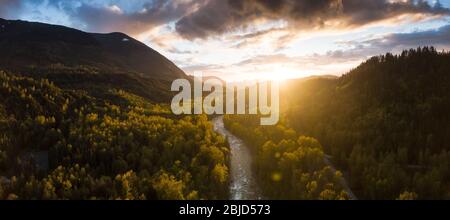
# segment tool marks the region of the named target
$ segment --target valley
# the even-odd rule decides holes
[[[170,88],[172,81],[180,78],[192,83],[193,77],[189,76],[168,59],[146,45],[122,33],[97,34],[49,24],[1,19],[0,51],[0,199],[49,200],[255,200],[333,200],[366,199],[372,200],[449,199],[450,168],[450,119],[448,113],[450,109],[450,53],[445,51],[439,52],[433,47],[421,47],[372,57],[340,77],[321,76],[287,80],[280,88],[279,113],[276,125],[261,125],[261,114],[229,114],[213,118],[203,114],[174,115],[170,108],[170,100],[175,95]]]
[[[235,200],[257,200],[263,198],[259,191],[257,180],[254,178],[254,174],[252,168],[252,155],[250,151],[243,141],[228,131],[225,127],[223,120],[223,116],[219,116],[214,118],[212,122],[216,131],[226,138],[230,146],[230,182],[230,199]]]

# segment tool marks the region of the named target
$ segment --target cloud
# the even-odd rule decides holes
[[[190,1],[176,1],[154,0],[144,4],[140,10],[132,12],[126,12],[117,5],[112,5],[101,7],[84,3],[70,14],[77,19],[81,20],[87,26],[87,30],[91,31],[104,32],[120,31],[132,34],[138,34],[160,25],[179,19],[194,8],[196,4]]]
[[[206,38],[214,35],[218,35],[245,28],[255,22],[263,20],[283,20],[289,22],[291,28],[308,30],[312,29],[352,27],[360,26],[407,14],[422,14],[445,15],[449,15],[449,10],[438,5],[432,6],[424,0],[312,0],[248,0],[244,1],[240,0],[209,0],[205,5],[194,12],[181,18],[176,24],[176,29],[179,34],[187,39]]]
[[[195,75],[200,73],[204,75],[205,76],[217,76],[230,77],[230,75],[233,75],[233,72],[226,72],[230,70],[230,66],[226,65],[214,64],[204,64],[198,63],[200,64],[191,65],[187,65],[182,67],[183,71],[184,71],[189,75]]]
[[[29,14],[36,13],[43,13],[39,10],[46,12],[52,12],[52,16],[55,16],[55,11],[69,17],[72,24],[82,24],[87,31],[104,32],[122,31],[131,34],[136,34],[151,29],[151,28],[177,20],[196,8],[198,4],[206,0],[137,0],[133,1],[123,0],[78,0],[74,1],[54,0],[0,0],[0,16],[10,19],[20,17],[16,12],[21,9],[27,12],[24,17],[30,18]]]
[[[366,57],[382,54],[387,52],[398,53],[405,49],[414,48],[422,46],[433,46],[439,49],[443,49],[447,50],[450,49],[450,24],[437,29],[413,32],[409,33],[393,33],[384,35],[369,39],[364,39],[341,42],[337,42],[338,44],[351,48],[346,50],[342,51],[345,55],[352,54],[356,56]]]
[[[214,34],[218,34],[230,31],[231,28],[238,27],[245,21],[246,17],[241,15],[239,10],[234,10],[230,4],[225,0],[221,0],[217,1],[211,0],[206,4],[195,12],[189,15],[184,17],[176,23],[176,29],[179,34],[186,38],[205,38],[210,35]]]
[[[314,54],[298,56],[291,56],[282,53],[274,54],[268,54],[256,55],[242,61],[231,64],[203,64],[187,65],[182,67],[186,73],[191,74],[200,72],[207,76],[219,76],[225,80],[239,80],[243,78],[248,79],[268,79],[276,77],[285,78],[295,78],[318,74],[335,75],[343,74],[363,61],[367,57],[363,54],[350,51],[341,51],[330,51],[324,54]]]
[[[419,31],[414,32],[410,33],[397,33],[385,35],[384,37],[368,40],[361,43],[368,45],[372,47],[382,48],[383,50],[387,50],[390,48],[401,47],[405,48],[423,46],[432,46],[432,45],[448,47],[450,46],[450,25],[447,25],[435,30]]]
[[[440,5],[431,6],[427,1],[423,0],[397,0],[393,1],[385,0],[374,1],[368,0],[344,0],[344,6],[343,8],[344,16],[348,23],[354,25],[364,25],[364,24],[391,18],[399,15],[410,14],[421,14],[444,15],[449,15],[449,9],[444,8]]]
[[[142,33],[160,25],[167,24],[177,20],[196,8],[198,4],[206,0],[139,0],[133,1],[111,0],[96,0],[92,1],[84,0],[71,1],[57,0],[0,0],[0,17],[11,19],[14,18],[21,18],[17,11],[23,10],[27,12],[22,17],[35,19],[30,15],[40,13],[40,14],[51,13],[54,21],[60,21],[63,17],[67,17],[73,27],[81,28],[87,31],[98,32],[125,32],[131,35]],[[46,21],[51,19],[37,19],[37,20]]]
[[[261,55],[255,56],[249,59],[244,60],[234,65],[240,66],[243,65],[261,65],[273,63],[289,63],[294,62],[295,58],[289,57],[287,55],[283,54],[275,54],[273,55]]]
[[[199,52],[200,51],[187,50],[183,50],[173,47],[175,48],[171,48],[167,50],[167,52],[175,54],[190,54],[188,55],[198,54]]]
[[[264,74],[272,76],[278,74],[284,74],[280,77],[294,77],[322,74],[339,75],[345,73],[370,57],[384,54],[387,52],[398,53],[405,49],[413,48],[421,46],[435,46],[439,49],[450,49],[450,24],[437,29],[413,32],[409,33],[395,33],[373,36],[369,39],[365,38],[357,40],[336,42],[338,46],[342,46],[347,49],[338,49],[319,54],[315,53],[297,56],[281,53],[253,54],[253,56],[238,62],[230,64],[187,65],[182,68],[189,73],[198,72],[202,72],[206,75],[217,75],[229,80],[243,78],[259,79]],[[242,35],[243,38],[252,36]]]
[[[62,12],[69,17],[72,24],[81,24],[86,31],[105,32],[121,31],[133,35],[147,31],[159,25],[175,23],[176,32],[186,39],[206,38],[242,29],[255,27],[254,23],[265,21],[285,21],[292,30],[314,30],[328,28],[335,28],[356,27],[407,14],[425,14],[440,15],[449,14],[449,9],[438,6],[432,6],[425,0],[145,0],[133,1],[111,0],[96,0],[92,1],[82,0],[74,1],[52,0],[39,0],[35,1],[27,0],[0,0],[0,16],[8,18],[19,18],[18,12],[25,5],[46,5]],[[264,35],[266,30],[261,30],[257,35]],[[251,34],[247,37],[257,38]]]
[[[276,64],[279,65],[279,64],[288,65],[299,67],[311,66],[315,65],[319,66],[334,63],[360,61],[366,58],[368,56],[359,52],[351,51],[336,50],[334,51],[329,51],[324,54],[314,54],[299,56],[289,56],[285,54],[276,54],[258,55],[253,57],[245,60],[233,65],[237,66],[250,65],[256,66]]]
[[[222,41],[230,43],[232,48],[239,49],[247,49],[251,47],[260,47],[261,44],[271,44],[276,49],[280,49],[286,44],[290,42],[294,39],[293,36],[296,35],[285,28],[280,28],[274,27],[276,28],[271,28],[260,30],[254,31],[250,31],[249,33],[233,35],[228,38]]]
[[[22,3],[21,1],[17,0],[0,0],[0,17],[3,18],[16,18],[17,15],[19,10],[21,9]]]

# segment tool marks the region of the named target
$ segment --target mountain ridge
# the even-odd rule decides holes
[[[17,20],[6,20],[0,18],[0,47],[2,51],[0,55],[0,68],[10,72],[35,78],[45,78],[54,82],[59,86],[70,89],[90,90],[94,93],[106,93],[111,87],[126,90],[156,102],[167,102],[170,97],[170,85],[173,80],[180,78],[190,79],[186,74],[171,61],[153,49],[141,42],[123,33],[118,32],[108,33],[89,33],[65,26]],[[97,85],[102,85],[103,89],[99,89]]]
[[[59,25],[54,25],[36,22],[32,22],[17,20],[14,21],[10,20],[0,19],[0,42],[4,43],[5,41],[16,46],[28,47],[33,45],[37,49],[48,49],[44,47],[56,47],[50,48],[52,53],[61,57],[70,60],[68,61],[61,59],[47,61],[50,63],[58,62],[71,64],[72,58],[79,64],[94,64],[88,54],[80,54],[77,50],[83,50],[80,52],[89,52],[98,55],[94,61],[105,66],[112,65],[107,61],[114,61],[115,69],[127,72],[135,72],[147,77],[157,78],[164,77],[186,77],[185,73],[169,60],[156,51],[139,41],[123,33],[118,32],[108,33],[90,33]],[[23,54],[18,54],[4,49],[1,58],[5,58],[5,55],[10,55],[8,61],[14,64],[18,58],[27,58],[26,56],[22,57]],[[43,53],[47,51],[33,51],[39,55],[48,55]],[[35,60],[29,59],[25,59],[30,63],[35,63]],[[62,52],[69,52],[70,49],[75,50],[68,54]],[[16,45],[16,43],[20,43],[25,45]],[[156,66],[157,63],[164,66]],[[5,61],[0,63],[4,65]]]

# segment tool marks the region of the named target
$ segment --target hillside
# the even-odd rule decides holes
[[[0,71],[0,199],[224,199],[228,198],[228,147],[223,137],[214,132],[206,116],[195,116],[172,119],[167,106],[152,104],[138,96],[119,90],[112,90],[112,94],[123,101],[118,105],[112,104],[110,99],[101,99],[90,96],[84,93],[62,90],[47,80],[36,80],[26,77],[20,77]]]
[[[222,136],[216,133],[205,116],[173,117],[167,104],[171,97],[170,84],[174,78],[188,78],[181,70],[157,52],[128,36],[120,33],[102,34],[92,34],[65,27],[29,22],[0,20],[0,200],[6,199],[228,199],[228,145]]]
[[[108,87],[120,88],[140,95],[155,101],[165,101],[169,100],[170,83],[176,78],[187,78],[183,71],[162,55],[133,38],[122,33],[99,34],[82,32],[78,30],[61,26],[22,21],[13,21],[0,19],[0,68],[6,70],[35,78],[47,78],[64,88],[88,90],[95,95],[103,95],[100,93],[107,93]]]
[[[359,197],[371,199],[395,199],[400,195],[417,197],[423,199],[449,198],[450,171],[449,167],[450,155],[450,115],[450,54],[446,52],[438,53],[432,47],[406,51],[398,55],[387,54],[383,56],[373,57],[345,75],[337,79],[315,79],[299,82],[291,82],[285,93],[288,108],[286,117],[290,125],[303,134],[315,137],[323,144],[326,152],[332,156],[333,161],[348,174],[352,187]]]

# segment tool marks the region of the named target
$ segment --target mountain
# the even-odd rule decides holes
[[[323,144],[327,154],[331,154],[333,162],[348,173],[352,188],[360,199],[393,199],[411,196],[422,199],[450,198],[448,187],[450,182],[450,135],[450,118],[448,113],[450,109],[450,52],[438,52],[433,48],[426,47],[406,51],[398,55],[388,54],[371,58],[347,74],[337,79],[318,78],[297,82],[291,82],[282,96],[289,107],[286,116],[290,125],[303,134],[315,137]]]
[[[396,55],[389,53],[371,58],[341,77],[316,77],[286,81],[280,90],[280,123],[275,126],[259,126],[259,116],[251,115],[225,115],[224,123],[228,130],[245,141],[254,154],[253,169],[264,196],[277,199],[334,199],[351,198],[380,200],[443,199],[450,199],[450,52],[437,52],[432,46],[403,51]]]
[[[109,199],[113,200],[150,199],[178,200],[187,199],[228,199],[229,182],[228,173],[228,144],[212,127],[206,116],[198,115],[174,117],[167,102],[172,97],[170,86],[173,79],[188,77],[170,61],[155,51],[129,36],[120,33],[102,34],[92,34],[65,27],[29,22],[0,20],[0,199],[44,199],[48,200],[65,199]]]
[[[113,33],[105,34],[89,33],[62,26],[23,21],[15,21],[0,19],[0,68],[6,70],[35,78],[47,78],[64,88],[90,90],[97,93],[111,87],[119,88],[130,91],[154,101],[167,101],[170,89],[170,82],[178,78],[187,78],[186,74],[168,59],[144,44],[123,33]],[[93,85],[98,87],[94,90],[89,88]],[[99,89],[99,85],[104,89]]]

